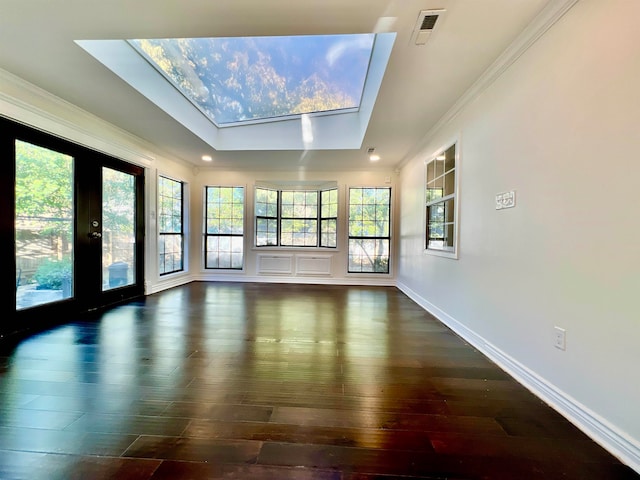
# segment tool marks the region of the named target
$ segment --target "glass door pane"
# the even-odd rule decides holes
[[[136,260],[135,256],[136,238],[136,189],[135,176],[130,174],[109,168],[102,167],[102,291],[135,284]]]
[[[70,156],[16,139],[15,144],[15,247],[16,273],[16,309],[20,310],[73,297],[74,288],[73,277],[74,243],[74,183],[73,179],[74,159]]]

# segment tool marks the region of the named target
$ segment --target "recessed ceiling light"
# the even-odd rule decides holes
[[[381,157],[379,155],[375,154],[371,154],[369,157],[370,161],[376,161],[380,160]]]
[[[201,158],[203,161],[210,162],[213,160],[212,156],[208,155],[203,155]]]

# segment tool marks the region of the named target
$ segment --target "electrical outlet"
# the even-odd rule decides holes
[[[566,330],[560,327],[556,326],[554,327],[555,335],[555,347],[561,350],[566,350]]]

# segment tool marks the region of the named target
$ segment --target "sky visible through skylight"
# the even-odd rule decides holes
[[[266,37],[192,38],[176,39],[138,39],[129,41],[142,55],[218,126],[304,114],[359,109],[375,38],[374,34],[341,35]]]

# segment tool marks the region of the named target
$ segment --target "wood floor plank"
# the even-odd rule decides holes
[[[269,421],[273,411],[273,407],[249,405],[237,404],[220,404],[204,402],[173,402],[163,413],[163,415],[174,417],[187,417],[193,419],[200,419],[223,420],[242,422],[250,421],[265,422]]]
[[[151,435],[180,435],[189,423],[189,419],[185,418],[158,416],[126,415],[86,413],[77,420],[69,425],[63,430],[73,432],[90,432],[120,434]]]
[[[119,456],[137,439],[138,435],[119,435],[100,433],[72,432],[68,431],[10,427],[0,427],[0,449],[10,451],[69,454],[86,455],[104,455]]]
[[[163,461],[150,480],[174,480],[178,479],[193,480],[214,480],[218,479],[237,480],[343,480],[340,472],[298,467],[293,468],[256,465],[215,464],[173,461]]]
[[[82,412],[73,412],[69,413],[56,411],[34,410],[23,408],[17,408],[13,409],[6,409],[0,412],[0,418],[2,418],[2,426],[9,427],[39,428],[46,429],[63,429],[75,421],[82,416]]]
[[[123,456],[133,458],[151,458],[210,463],[243,463],[254,464],[262,446],[262,442],[239,440],[225,440],[206,438],[196,438],[142,435],[124,452]]]
[[[206,420],[194,420],[182,435],[186,437],[240,439],[282,443],[345,446],[379,449],[393,448],[403,450],[433,452],[430,436],[421,432],[401,430],[387,430],[376,428],[356,428],[342,427],[308,426],[293,424],[262,423],[252,422],[226,422]]]
[[[96,479],[141,480],[146,480],[150,479],[161,463],[157,460],[133,459],[110,457],[64,455],[47,454],[42,462],[38,464],[35,472],[31,471],[30,480],[73,480]]]

